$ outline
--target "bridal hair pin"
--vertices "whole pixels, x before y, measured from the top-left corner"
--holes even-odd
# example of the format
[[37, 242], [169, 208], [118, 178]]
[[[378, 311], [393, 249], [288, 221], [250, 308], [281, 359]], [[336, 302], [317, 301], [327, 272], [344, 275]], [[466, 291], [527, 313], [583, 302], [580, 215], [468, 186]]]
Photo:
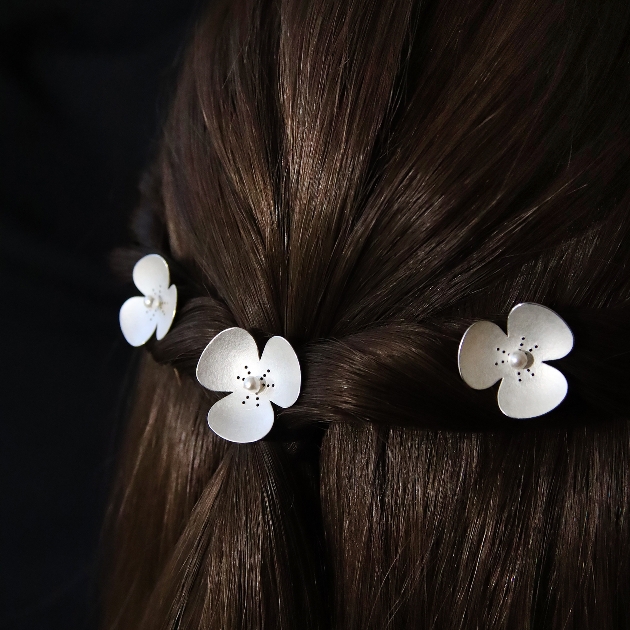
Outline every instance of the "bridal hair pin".
[[562, 373], [544, 362], [548, 360], [560, 359], [569, 353], [573, 346], [573, 335], [566, 323], [551, 309], [534, 303], [522, 303], [515, 306], [508, 315], [506, 335], [500, 327], [490, 321], [479, 321], [471, 325], [464, 334], [459, 346], [458, 361], [460, 375], [469, 386], [475, 389], [487, 389], [501, 379], [498, 394], [499, 409], [508, 417], [519, 419], [533, 418], [551, 411], [563, 401], [567, 392], [567, 382]]
[[177, 289], [175, 285], [170, 285], [169, 270], [167, 262], [156, 253], [142, 257], [135, 265], [133, 271], [133, 282], [143, 295], [130, 298], [121, 307], [119, 316], [120, 326], [125, 339], [133, 346], [140, 346], [146, 343], [156, 331], [156, 337], [159, 341], [166, 335], [171, 326], [175, 314], [177, 303]]
[[271, 430], [274, 420], [274, 412], [271, 402], [283, 408], [291, 407], [299, 396], [301, 385], [301, 372], [297, 355], [287, 340], [279, 336], [274, 336], [268, 340], [260, 358], [255, 340], [246, 330], [235, 327], [224, 330], [212, 339], [201, 354], [196, 371], [198, 381], [206, 388], [213, 391], [231, 393], [214, 404], [208, 412], [208, 425], [219, 436], [229, 441], [240, 443], [247, 443], [260, 440]]

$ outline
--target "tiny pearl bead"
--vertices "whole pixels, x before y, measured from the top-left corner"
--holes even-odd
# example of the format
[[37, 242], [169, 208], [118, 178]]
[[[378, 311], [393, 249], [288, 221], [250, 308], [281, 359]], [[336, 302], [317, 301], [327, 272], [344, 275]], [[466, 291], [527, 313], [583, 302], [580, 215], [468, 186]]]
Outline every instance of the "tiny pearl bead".
[[255, 391], [258, 389], [258, 385], [256, 377], [250, 376], [249, 376], [243, 379], [243, 386], [246, 390], [251, 391]]
[[526, 353], [520, 350], [512, 352], [509, 358], [509, 363], [513, 368], [517, 369], [521, 369], [526, 366], [528, 362], [528, 358]]
[[151, 308], [153, 306], [154, 298], [150, 296], [148, 296], [144, 298], [144, 304], [147, 308]]

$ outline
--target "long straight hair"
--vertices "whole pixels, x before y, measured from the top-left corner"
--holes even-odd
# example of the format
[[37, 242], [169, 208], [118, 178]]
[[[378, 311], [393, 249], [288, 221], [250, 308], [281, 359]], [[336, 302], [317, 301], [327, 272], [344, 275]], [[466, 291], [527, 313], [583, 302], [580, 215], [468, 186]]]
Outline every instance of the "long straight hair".
[[[196, 31], [183, 67], [156, 164], [149, 175], [135, 220], [138, 244], [118, 259], [127, 272], [142, 253], [159, 252], [168, 260], [181, 295], [177, 318], [164, 340], [149, 343], [141, 368], [109, 519], [111, 530], [104, 622], [106, 630], [367, 629], [612, 629], [630, 626], [630, 3], [581, 0], [349, 0], [227, 0], [215, 3]], [[523, 300], [541, 303], [559, 312], [575, 332], [575, 349], [560, 365], [570, 384], [567, 400], [550, 414], [531, 421], [511, 421], [498, 411], [495, 390], [471, 391], [457, 375], [457, 343], [470, 322], [488, 318], [503, 326], [510, 307]], [[297, 350], [304, 374], [302, 394], [293, 408], [277, 410], [273, 431], [260, 443], [228, 444], [208, 430], [204, 416], [218, 397], [197, 384], [194, 371], [198, 356], [213, 335], [236, 324], [261, 338], [283, 334]]]

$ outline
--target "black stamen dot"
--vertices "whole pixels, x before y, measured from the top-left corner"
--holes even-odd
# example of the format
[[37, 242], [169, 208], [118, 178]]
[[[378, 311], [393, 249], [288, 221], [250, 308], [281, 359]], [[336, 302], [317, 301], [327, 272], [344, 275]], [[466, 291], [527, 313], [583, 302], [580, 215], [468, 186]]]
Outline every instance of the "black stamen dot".
[[256, 404], [257, 407], [259, 407], [259, 404]]
[[495, 366], [498, 365], [498, 362], [495, 362]]
[[501, 351], [505, 354], [506, 351], [505, 350]]
[[523, 343], [520, 343], [520, 346], [523, 346]]
[[499, 349], [501, 348], [497, 348], [497, 351], [501, 350]]
[[248, 374], [251, 374], [251, 371], [248, 371]]
[[525, 337], [522, 337], [522, 340], [525, 340]]
[[247, 367], [249, 366], [245, 366], [245, 369], [249, 368]]
[[242, 404], [245, 404], [245, 401], [242, 401]]
[[519, 378], [519, 380], [518, 378], [519, 382], [520, 382], [523, 380]]
[[538, 345], [535, 345], [534, 348], [538, 348]]
[[256, 397], [256, 400], [259, 400], [259, 397]]
[[246, 396], [247, 399], [249, 399], [249, 396]]
[[275, 384], [270, 385], [273, 387], [275, 387]]
[[520, 377], [521, 373], [522, 372], [517, 372], [517, 376], [518, 374]]
[[530, 369], [527, 369], [527, 372], [530, 372]]
[[270, 369], [268, 369], [267, 371], [269, 374], [270, 370]]
[[261, 382], [263, 379], [263, 377], [260, 377]]
[[506, 362], [502, 360], [501, 363], [505, 363]]
[[532, 378], [534, 375], [534, 373], [531, 373]]
[[237, 378], [239, 381], [241, 377], [239, 376], [237, 376]]

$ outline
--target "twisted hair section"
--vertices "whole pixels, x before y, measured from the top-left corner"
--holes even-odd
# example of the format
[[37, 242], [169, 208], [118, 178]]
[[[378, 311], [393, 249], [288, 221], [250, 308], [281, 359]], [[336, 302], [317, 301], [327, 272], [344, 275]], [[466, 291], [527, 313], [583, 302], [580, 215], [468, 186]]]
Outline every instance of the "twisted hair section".
[[[229, 1], [214, 2], [192, 39], [157, 159], [134, 221], [139, 248], [117, 256], [124, 272], [144, 253], [155, 250], [167, 259], [181, 299], [173, 326], [164, 340], [150, 342], [140, 373], [110, 514], [112, 559], [105, 599], [105, 629], [404, 629], [624, 628], [630, 626], [630, 484], [629, 365], [630, 281], [630, 6], [620, 1], [601, 5], [575, 0], [390, 1]], [[557, 310], [575, 332], [575, 350], [560, 363], [569, 384], [569, 397], [554, 413], [529, 422], [508, 421], [497, 409], [495, 392], [468, 390], [457, 373], [457, 347], [463, 331], [478, 318], [504, 325], [510, 307], [528, 300]], [[278, 412], [268, 440], [250, 445], [229, 445], [208, 430], [204, 415], [219, 395], [202, 389], [193, 377], [199, 356], [214, 334], [237, 325], [261, 338], [278, 333], [292, 341], [304, 374], [302, 394], [294, 406]]]

